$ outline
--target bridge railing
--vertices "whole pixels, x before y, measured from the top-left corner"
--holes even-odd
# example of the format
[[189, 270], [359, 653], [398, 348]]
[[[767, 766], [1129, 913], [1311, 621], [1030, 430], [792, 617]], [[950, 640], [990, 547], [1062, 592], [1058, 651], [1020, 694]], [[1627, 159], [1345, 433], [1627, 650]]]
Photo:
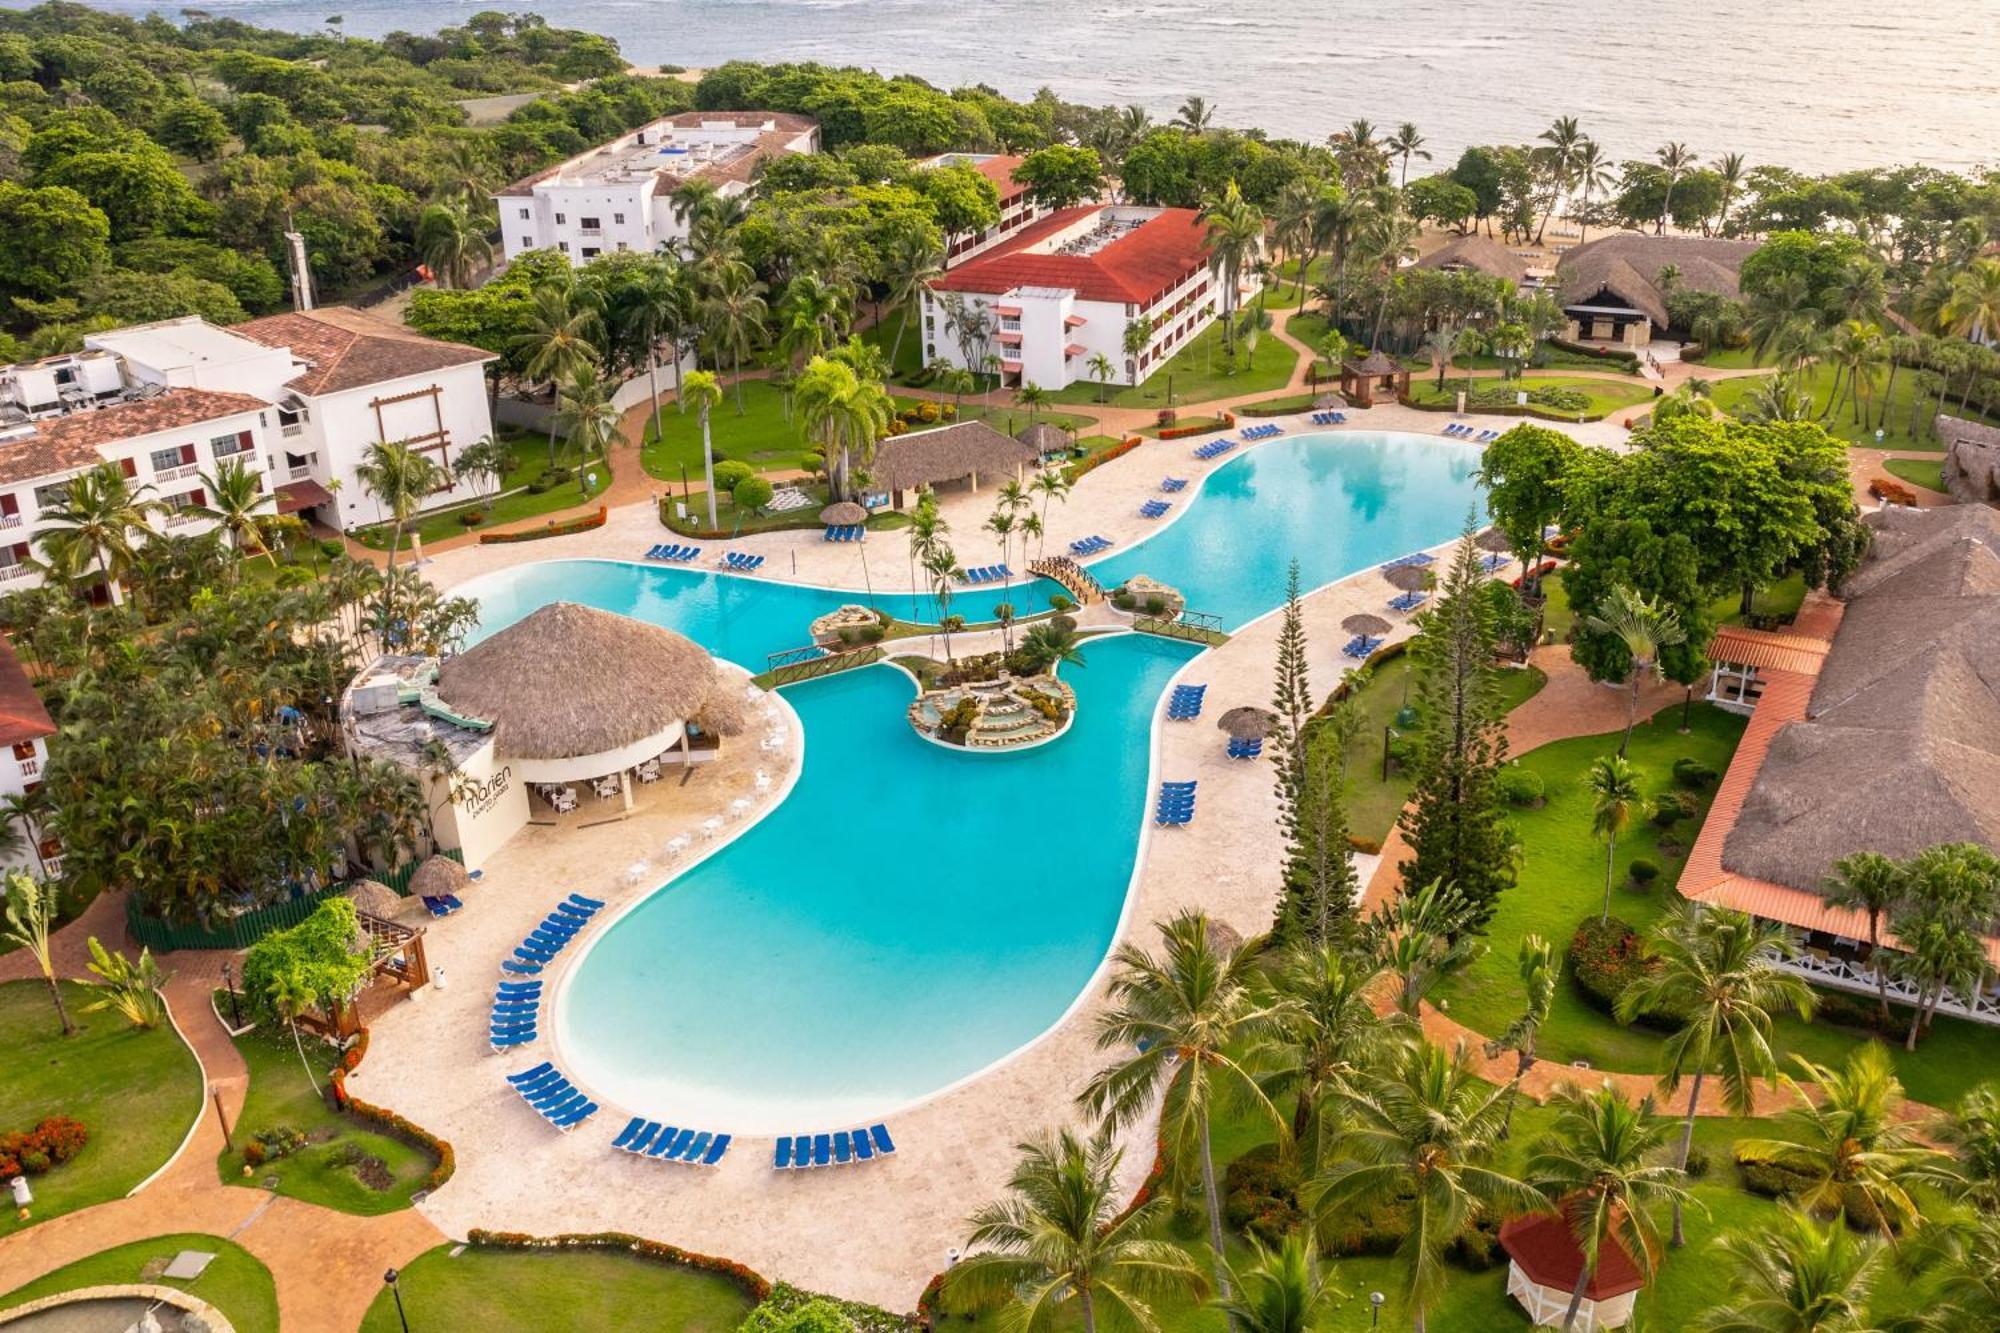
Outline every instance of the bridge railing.
[[1219, 615], [1184, 609], [1178, 616], [1173, 618], [1142, 616], [1135, 619], [1132, 626], [1135, 630], [1164, 637], [1208, 644], [1212, 646], [1227, 642], [1229, 635], [1223, 630]]
[[884, 649], [874, 645], [852, 648], [831, 648], [819, 645], [808, 645], [767, 655], [767, 669], [754, 680], [767, 689], [829, 675], [873, 663], [885, 657]]

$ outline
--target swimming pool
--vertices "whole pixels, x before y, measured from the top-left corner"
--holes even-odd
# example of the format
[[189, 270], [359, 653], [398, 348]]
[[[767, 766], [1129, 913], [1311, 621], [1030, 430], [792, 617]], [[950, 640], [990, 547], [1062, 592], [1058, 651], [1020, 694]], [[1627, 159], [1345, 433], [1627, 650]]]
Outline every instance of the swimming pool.
[[[1143, 826], [1152, 720], [1160, 690], [1195, 650], [1138, 635], [1087, 642], [1085, 668], [1063, 673], [1079, 695], [1075, 726], [1055, 744], [1017, 754], [962, 755], [923, 742], [902, 718], [911, 687], [900, 671], [876, 667], [788, 688], [807, 736], [805, 768], [784, 803], [728, 847], [680, 875], [588, 942], [556, 1002], [557, 1037], [568, 1072], [610, 1105], [742, 1134], [798, 1133], [883, 1116], [978, 1072], [1046, 1032], [1083, 991], [1117, 933]], [[1107, 584], [1141, 570], [1185, 590], [1192, 606], [1235, 628], [1278, 605], [1294, 554], [1306, 589], [1452, 535], [1478, 500], [1475, 451], [1426, 437], [1349, 433], [1273, 440], [1221, 467], [1158, 534], [1092, 567]], [[768, 654], [803, 644], [810, 618], [856, 595], [612, 561], [556, 561], [498, 573], [462, 590], [480, 599], [486, 634], [553, 600], [572, 600], [671, 626], [754, 671]], [[952, 609], [975, 619], [1000, 600], [1039, 606], [1054, 585], [960, 594]], [[929, 599], [878, 595], [875, 602], [907, 615], [921, 613]], [[890, 538], [880, 559], [901, 559], [901, 543]]]

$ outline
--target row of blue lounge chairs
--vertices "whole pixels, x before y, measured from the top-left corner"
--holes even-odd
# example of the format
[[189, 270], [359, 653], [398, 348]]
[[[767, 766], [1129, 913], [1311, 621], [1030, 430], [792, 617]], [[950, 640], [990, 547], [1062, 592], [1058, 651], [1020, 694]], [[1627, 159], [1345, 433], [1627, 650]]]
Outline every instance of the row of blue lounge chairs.
[[1227, 757], [1239, 760], [1253, 760], [1261, 756], [1264, 740], [1260, 737], [1232, 737], [1227, 748]]
[[1310, 419], [1313, 425], [1344, 425], [1347, 419], [1344, 412], [1333, 410], [1313, 413]]
[[1192, 454], [1197, 460], [1208, 460], [1217, 457], [1237, 447], [1238, 441], [1225, 437], [1210, 442], [1195, 449]]
[[672, 1127], [634, 1115], [613, 1141], [612, 1147], [646, 1159], [714, 1167], [721, 1161], [732, 1141], [730, 1134]]
[[777, 1138], [772, 1165], [779, 1170], [798, 1170], [869, 1161], [895, 1154], [896, 1148], [884, 1124], [876, 1124], [867, 1129]]
[[969, 568], [963, 571], [964, 581], [969, 584], [982, 584], [1006, 580], [1012, 577], [1011, 571], [1006, 564]]
[[1162, 782], [1158, 798], [1155, 819], [1156, 825], [1164, 827], [1182, 827], [1192, 822], [1196, 803], [1196, 781], [1190, 780], [1183, 782]]
[[455, 894], [434, 895], [423, 895], [421, 900], [425, 908], [433, 918], [443, 918], [461, 909], [464, 904]]
[[1142, 517], [1150, 519], [1156, 519], [1165, 515], [1172, 507], [1170, 502], [1153, 498], [1141, 504], [1139, 512]]
[[1414, 566], [1428, 566], [1434, 562], [1435, 557], [1427, 552], [1419, 551], [1388, 562], [1378, 568], [1385, 573], [1398, 568]]
[[726, 552], [722, 558], [723, 567], [728, 570], [745, 573], [755, 572], [765, 563], [766, 557], [762, 555], [755, 555], [738, 552]]
[[1159, 486], [1160, 491], [1164, 493], [1178, 493], [1185, 489], [1188, 483], [1186, 478], [1164, 477]]
[[1379, 637], [1372, 637], [1365, 635], [1356, 635], [1342, 648], [1343, 656], [1359, 660], [1365, 660], [1383, 645], [1384, 640]]
[[1111, 541], [1098, 534], [1069, 543], [1069, 550], [1073, 556], [1082, 557], [1093, 555], [1114, 545]]
[[1284, 432], [1281, 426], [1274, 424], [1264, 424], [1245, 428], [1240, 433], [1240, 438], [1245, 442], [1253, 442], [1282, 435]]
[[692, 561], [700, 556], [702, 548], [695, 546], [688, 546], [677, 544], [658, 544], [649, 549], [645, 557], [650, 560], [678, 563], [686, 563]]
[[549, 1062], [545, 1061], [528, 1070], [506, 1076], [517, 1093], [551, 1125], [566, 1132], [587, 1119], [597, 1111], [598, 1106], [579, 1090]]
[[556, 906], [501, 965], [502, 970], [517, 976], [536, 977], [606, 903], [573, 893]]
[[860, 524], [829, 526], [824, 533], [823, 540], [830, 542], [853, 542], [863, 540], [865, 533], [865, 526]]
[[489, 1043], [495, 1054], [532, 1043], [538, 1039], [537, 1019], [542, 983], [539, 979], [517, 982], [503, 981], [498, 984], [489, 1015]]
[[1483, 430], [1460, 423], [1454, 423], [1443, 428], [1442, 433], [1448, 437], [1481, 443], [1485, 443], [1498, 438], [1501, 432], [1489, 429]]
[[1192, 720], [1201, 714], [1207, 684], [1181, 684], [1174, 687], [1169, 699], [1168, 720], [1179, 721]]
[[1388, 608], [1396, 612], [1411, 612], [1428, 600], [1430, 593], [1421, 591], [1410, 591], [1388, 600]]

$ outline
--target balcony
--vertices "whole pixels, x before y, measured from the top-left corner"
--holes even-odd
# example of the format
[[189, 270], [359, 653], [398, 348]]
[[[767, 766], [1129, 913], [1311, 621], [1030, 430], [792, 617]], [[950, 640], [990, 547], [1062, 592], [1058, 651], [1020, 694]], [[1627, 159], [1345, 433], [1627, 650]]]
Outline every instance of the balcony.
[[311, 474], [310, 465], [302, 464], [288, 467], [287, 472], [288, 480], [302, 480], [310, 478]]
[[16, 563], [0, 567], [0, 583], [25, 578], [33, 573], [33, 568], [25, 563]]
[[23, 522], [23, 517], [19, 512], [11, 514], [0, 515], [0, 530], [20, 527]]
[[[1858, 960], [1844, 957], [1827, 950], [1808, 950], [1791, 959], [1771, 958], [1774, 965], [1814, 984], [1864, 995], [1876, 995], [1879, 982], [1872, 968]], [[1969, 1003], [1954, 991], [1947, 991], [1938, 1004], [1937, 1011], [1988, 1025], [2000, 1025], [2000, 995], [1988, 990], [1974, 995]], [[1906, 981], [1892, 975], [1887, 982], [1887, 994], [1892, 1002], [1916, 1007], [1924, 997]]]
[[164, 527], [170, 530], [177, 529], [203, 520], [203, 516], [188, 509], [172, 511], [165, 518]]
[[167, 483], [195, 476], [199, 471], [199, 464], [184, 464], [175, 467], [158, 471], [155, 475], [155, 483]]
[[304, 433], [303, 422], [294, 422], [280, 426], [281, 436], [288, 438], [296, 437]]
[[37, 758], [29, 757], [18, 760], [21, 776], [32, 778], [39, 776], [41, 769], [41, 761]]

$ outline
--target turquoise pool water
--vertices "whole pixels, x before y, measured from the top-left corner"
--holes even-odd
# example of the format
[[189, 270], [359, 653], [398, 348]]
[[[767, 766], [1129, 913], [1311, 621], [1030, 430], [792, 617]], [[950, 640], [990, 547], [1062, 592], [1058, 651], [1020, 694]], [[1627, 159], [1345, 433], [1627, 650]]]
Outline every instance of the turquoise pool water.
[[[556, 1004], [557, 1039], [569, 1073], [617, 1108], [743, 1134], [798, 1133], [881, 1117], [973, 1074], [1047, 1031], [1082, 991], [1115, 937], [1144, 821], [1152, 718], [1163, 686], [1194, 652], [1187, 646], [1127, 635], [1086, 644], [1086, 667], [1064, 672], [1080, 697], [1076, 724], [1056, 743], [1016, 755], [966, 755], [924, 743], [902, 720], [911, 685], [893, 668], [872, 668], [786, 690], [806, 730], [806, 764], [788, 799], [735, 842], [665, 886], [591, 941]], [[1474, 450], [1425, 437], [1345, 434], [1280, 439], [1239, 456], [1179, 502], [1186, 512], [1139, 546], [1093, 566], [1108, 583], [1140, 570], [1186, 590], [1192, 605], [1237, 628], [1282, 601], [1286, 561], [1297, 555], [1306, 589], [1452, 535], [1478, 500]], [[802, 645], [810, 618], [856, 595], [619, 562], [554, 561], [499, 573], [463, 590], [481, 599], [483, 634], [561, 598], [669, 625], [753, 670], [771, 653]], [[1040, 606], [1054, 585], [959, 595], [952, 609], [978, 619], [998, 600]], [[876, 597], [899, 614], [928, 615], [929, 598]], [[901, 560], [903, 542], [886, 533], [878, 559]], [[1182, 454], [1162, 448], [1162, 471], [1178, 471]]]

